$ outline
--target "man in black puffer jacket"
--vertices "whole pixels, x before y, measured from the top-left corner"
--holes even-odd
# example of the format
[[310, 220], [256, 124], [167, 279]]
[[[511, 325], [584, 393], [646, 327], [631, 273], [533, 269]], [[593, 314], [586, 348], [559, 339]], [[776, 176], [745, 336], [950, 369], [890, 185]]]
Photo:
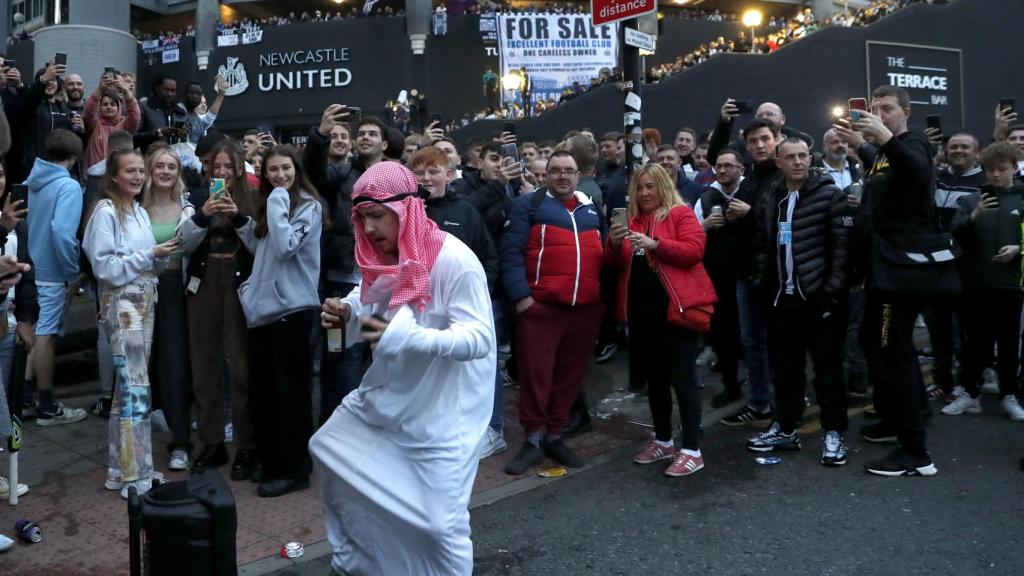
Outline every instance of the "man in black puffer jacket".
[[776, 407], [774, 422], [765, 432], [751, 439], [746, 446], [752, 451], [765, 452], [780, 448], [799, 448], [800, 442], [797, 427], [805, 407], [805, 358], [810, 353], [814, 370], [814, 384], [821, 411], [821, 424], [825, 431], [822, 465], [840, 466], [846, 463], [846, 448], [843, 436], [847, 427], [847, 406], [843, 372], [844, 337], [846, 332], [847, 246], [854, 219], [849, 214], [845, 193], [838, 188], [830, 177], [810, 168], [812, 158], [807, 144], [802, 139], [790, 137], [776, 148], [777, 163], [785, 177], [763, 198], [756, 225], [754, 245], [756, 258], [755, 275], [759, 289], [771, 298], [768, 327], [769, 340], [775, 344], [770, 348], [769, 363], [774, 376]]

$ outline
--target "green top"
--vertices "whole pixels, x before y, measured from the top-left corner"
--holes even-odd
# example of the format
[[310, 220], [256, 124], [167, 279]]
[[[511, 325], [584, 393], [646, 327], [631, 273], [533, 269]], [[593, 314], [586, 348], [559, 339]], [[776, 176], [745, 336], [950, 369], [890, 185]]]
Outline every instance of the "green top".
[[[153, 235], [156, 243], [160, 244], [170, 240], [175, 236], [178, 220], [163, 222], [151, 221]], [[171, 256], [172, 259], [181, 259], [182, 255], [179, 252]]]

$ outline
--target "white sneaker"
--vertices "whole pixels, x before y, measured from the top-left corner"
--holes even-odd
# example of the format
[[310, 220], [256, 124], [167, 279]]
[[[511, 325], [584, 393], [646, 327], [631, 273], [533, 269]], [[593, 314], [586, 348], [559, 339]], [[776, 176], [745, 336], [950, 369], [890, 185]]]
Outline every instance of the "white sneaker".
[[15, 541], [12, 539], [0, 533], [0, 551], [5, 551], [9, 549], [14, 545]]
[[982, 373], [983, 384], [981, 388], [981, 393], [985, 394], [998, 395], [1000, 391], [999, 386], [999, 378], [997, 372], [991, 368], [986, 368]]
[[178, 449], [172, 451], [168, 467], [172, 470], [188, 470], [189, 462], [188, 454], [184, 450]]
[[121, 490], [124, 485], [121, 472], [119, 470], [108, 468], [107, 475], [104, 485], [105, 489], [113, 491], [117, 490]]
[[170, 433], [170, 429], [163, 410], [162, 409], [158, 409], [151, 412], [150, 416], [152, 429], [162, 433]]
[[163, 474], [157, 471], [154, 471], [152, 477], [147, 480], [138, 480], [124, 483], [120, 491], [120, 494], [123, 499], [127, 500], [130, 487], [134, 486], [140, 496], [150, 491], [154, 483], [161, 484], [165, 482]]
[[[9, 481], [6, 477], [0, 476], [0, 498], [7, 499], [10, 495], [10, 486]], [[29, 491], [29, 487], [26, 484], [18, 483], [16, 495], [21, 496], [25, 494]]]
[[507, 444], [503, 437], [503, 433], [488, 427], [485, 434], [479, 458], [481, 460], [493, 455], [503, 452], [507, 449]]
[[960, 415], [965, 413], [971, 413], [976, 414], [982, 412], [980, 401], [976, 398], [972, 398], [969, 394], [964, 393], [956, 398], [954, 401], [942, 408], [942, 413], [946, 415]]
[[79, 422], [83, 420], [88, 416], [88, 412], [84, 409], [67, 407], [62, 402], [55, 402], [55, 410], [51, 413], [38, 413], [36, 419], [37, 426], [49, 426]]
[[1013, 395], [1006, 395], [1002, 401], [1002, 407], [1010, 419], [1014, 421], [1024, 421], [1024, 408], [1022, 408], [1017, 398]]

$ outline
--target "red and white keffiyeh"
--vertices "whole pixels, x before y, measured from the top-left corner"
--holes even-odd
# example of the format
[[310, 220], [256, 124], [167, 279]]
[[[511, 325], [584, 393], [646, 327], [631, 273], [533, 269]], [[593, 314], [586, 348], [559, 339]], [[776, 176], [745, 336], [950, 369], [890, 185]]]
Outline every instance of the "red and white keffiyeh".
[[[432, 298], [429, 292], [429, 274], [444, 244], [445, 234], [426, 214], [423, 200], [415, 195], [418, 189], [416, 178], [412, 172], [397, 162], [382, 161], [369, 168], [356, 182], [352, 195], [354, 200], [364, 197], [379, 201], [381, 205], [395, 212], [399, 218], [398, 249], [398, 264], [386, 264], [375, 245], [363, 232], [363, 220], [358, 211], [359, 206], [369, 203], [365, 201], [353, 204], [352, 219], [356, 242], [355, 256], [362, 273], [361, 299], [364, 304], [376, 303], [381, 298], [379, 290], [368, 296], [371, 287], [380, 279], [393, 284], [388, 310], [409, 304], [419, 311], [423, 311]], [[407, 195], [399, 200], [387, 201], [399, 195]]]

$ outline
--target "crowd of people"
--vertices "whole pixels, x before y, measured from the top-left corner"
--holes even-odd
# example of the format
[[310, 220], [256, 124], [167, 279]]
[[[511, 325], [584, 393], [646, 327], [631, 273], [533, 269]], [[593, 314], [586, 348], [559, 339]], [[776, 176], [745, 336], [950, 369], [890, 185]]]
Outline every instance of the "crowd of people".
[[651, 68], [647, 71], [645, 81], [649, 83], [657, 83], [684, 70], [704, 62], [718, 54], [727, 53], [754, 53], [768, 54], [807, 36], [820, 29], [831, 26], [854, 27], [867, 26], [908, 5], [921, 2], [926, 0], [873, 0], [869, 5], [849, 12], [843, 11], [823, 19], [813, 13], [810, 8], [801, 8], [791, 20], [773, 16], [766, 23], [766, 36], [759, 42], [757, 38], [751, 39], [745, 31], [740, 31], [736, 38], [728, 39], [721, 37], [707, 43], [703, 43], [691, 52], [677, 56], [675, 60]]
[[[808, 402], [807, 355], [811, 356], [813, 397], [821, 409], [821, 465], [836, 467], [849, 463], [848, 403], [872, 394], [879, 421], [858, 431], [864, 442], [896, 445], [884, 458], [863, 457], [866, 472], [884, 476], [931, 476], [938, 472], [925, 441], [932, 399], [950, 416], [981, 413], [980, 394], [995, 393], [1009, 419], [1024, 422], [1020, 385], [1024, 126], [1011, 106], [996, 105], [993, 142], [983, 148], [977, 135], [909, 131], [910, 97], [901, 87], [881, 86], [873, 90], [869, 111], [851, 110], [821, 137], [820, 144], [788, 124], [780, 106], [764, 101], [734, 140], [739, 108], [727, 99], [709, 132], [682, 127], [668, 143], [657, 130], [644, 130], [644, 165], [627, 175], [625, 137], [580, 127], [556, 139], [521, 143], [510, 130], [459, 145], [435, 122], [410, 137], [369, 114], [353, 122], [345, 105], [329, 105], [300, 150], [254, 128], [233, 139], [215, 128], [228, 85], [220, 78], [211, 103], [200, 84], [156, 76], [141, 99], [133, 76], [108, 68], [92, 87], [62, 64], [49, 63], [26, 82], [12, 66], [0, 78], [0, 250], [3, 332], [0, 342], [0, 391], [39, 426], [75, 425], [89, 414], [53, 398], [55, 350], [80, 287], [95, 300], [102, 395], [90, 411], [108, 422], [107, 490], [145, 492], [163, 479], [160, 470], [229, 468], [233, 481], [252, 480], [261, 498], [307, 489], [314, 465], [322, 471], [325, 515], [337, 571], [468, 573], [473, 565], [467, 507], [478, 461], [507, 451], [502, 419], [506, 383], [519, 383], [518, 420], [526, 440], [503, 465], [507, 475], [523, 475], [546, 456], [571, 469], [585, 465], [570, 439], [593, 429], [583, 381], [589, 368], [628, 347], [629, 388], [648, 397], [654, 435], [632, 460], [641, 466], [665, 462], [665, 475], [685, 478], [715, 463], [700, 450], [702, 391], [696, 367], [713, 357], [724, 390], [710, 401], [717, 408], [744, 402], [722, 425], [760, 427], [744, 447], [757, 454], [802, 447], [799, 426]], [[924, 315], [934, 359], [930, 383], [924, 378], [913, 339], [915, 322]], [[152, 446], [154, 425], [169, 434], [166, 467]], [[0, 437], [14, 434], [10, 419], [0, 418]], [[400, 544], [386, 550], [368, 544], [385, 538]], [[12, 389], [20, 365], [26, 390]], [[678, 442], [672, 423], [676, 407], [681, 424]], [[319, 371], [319, 406], [311, 387]]]
[[[389, 5], [371, 6], [369, 12], [365, 11], [363, 6], [347, 5], [336, 11], [323, 10], [303, 11], [298, 14], [293, 11], [286, 14], [256, 18], [243, 17], [235, 21], [217, 21], [216, 26], [219, 35], [231, 35], [253, 29], [259, 29], [275, 26], [284, 26], [296, 23], [337, 21], [370, 17], [405, 17], [404, 8]], [[164, 42], [178, 42], [183, 38], [196, 36], [195, 26], [189, 24], [185, 29], [174, 31], [163, 30], [151, 33], [136, 30], [132, 32], [138, 41], [160, 40]]]

